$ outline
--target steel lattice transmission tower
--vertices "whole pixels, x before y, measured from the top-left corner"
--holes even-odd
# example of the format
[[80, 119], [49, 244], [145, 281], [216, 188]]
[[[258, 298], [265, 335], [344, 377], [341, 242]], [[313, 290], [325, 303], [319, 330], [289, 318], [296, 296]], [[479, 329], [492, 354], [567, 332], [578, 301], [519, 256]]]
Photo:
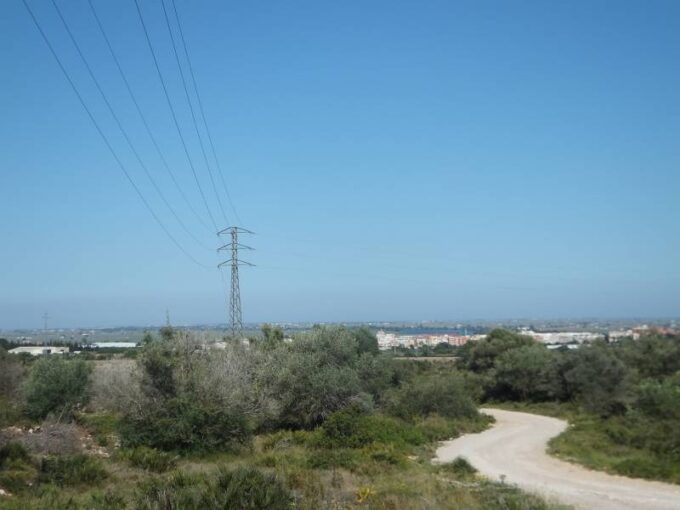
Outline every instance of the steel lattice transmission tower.
[[232, 337], [235, 338], [242, 333], [242, 313], [240, 293], [239, 272], [239, 266], [243, 265], [253, 267], [254, 264], [239, 259], [238, 249], [254, 250], [253, 248], [239, 243], [238, 238], [238, 234], [253, 234], [253, 232], [237, 226], [231, 226], [217, 233], [220, 235], [230, 235], [230, 241], [218, 249], [218, 251], [231, 251], [231, 258], [222, 262], [217, 267], [221, 269], [223, 266], [230, 265], [231, 269], [231, 285], [229, 309], [230, 325]]

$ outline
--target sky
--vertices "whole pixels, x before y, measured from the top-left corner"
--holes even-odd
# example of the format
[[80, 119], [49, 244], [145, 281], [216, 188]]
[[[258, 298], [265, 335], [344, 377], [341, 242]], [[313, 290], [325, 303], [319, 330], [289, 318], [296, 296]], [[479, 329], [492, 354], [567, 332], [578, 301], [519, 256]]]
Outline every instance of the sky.
[[[242, 257], [256, 265], [240, 272], [244, 322], [318, 321], [463, 320], [521, 317], [680, 317], [680, 3], [676, 1], [422, 1], [380, 0], [253, 2], [175, 0], [209, 129], [238, 220], [230, 208], [222, 215], [204, 163], [159, 0], [139, 1], [199, 182], [219, 228], [236, 223], [255, 232], [241, 240], [256, 249]], [[227, 298], [215, 248], [219, 245], [183, 149], [142, 31], [134, 0], [91, 0], [148, 123], [187, 200], [183, 200], [150, 141], [85, 0], [55, 0], [118, 117], [172, 211], [163, 202], [131, 152], [91, 80], [50, 0], [27, 0], [103, 132], [158, 218], [201, 268], [177, 248], [144, 206], [90, 121], [20, 0], [3, 2], [0, 20], [0, 139], [0, 329], [40, 327], [47, 310], [52, 328], [163, 324], [166, 310], [175, 324], [219, 323], [227, 320]], [[170, 0], [166, 0], [174, 35], [178, 35]], [[174, 212], [202, 246], [181, 228]]]

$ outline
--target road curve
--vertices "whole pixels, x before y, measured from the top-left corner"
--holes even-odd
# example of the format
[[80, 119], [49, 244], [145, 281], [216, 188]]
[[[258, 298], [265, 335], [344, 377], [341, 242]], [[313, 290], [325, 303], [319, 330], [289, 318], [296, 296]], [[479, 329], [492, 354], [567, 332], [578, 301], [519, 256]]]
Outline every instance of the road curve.
[[550, 456], [546, 452], [547, 441], [567, 429], [567, 422], [554, 418], [525, 413], [493, 409], [482, 410], [496, 419], [495, 426], [481, 433], [467, 435], [444, 443], [437, 449], [435, 462], [449, 462], [458, 457], [466, 458], [481, 473], [494, 480], [504, 480], [524, 489], [585, 510], [680, 510], [680, 486], [607, 474], [562, 461]]

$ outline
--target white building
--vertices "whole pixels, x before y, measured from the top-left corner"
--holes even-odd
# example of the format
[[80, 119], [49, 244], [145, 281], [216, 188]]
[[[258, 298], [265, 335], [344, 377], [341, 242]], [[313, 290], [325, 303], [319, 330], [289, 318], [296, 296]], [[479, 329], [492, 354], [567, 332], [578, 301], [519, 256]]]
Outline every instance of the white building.
[[69, 352], [69, 347], [42, 346], [24, 346], [22, 347], [17, 347], [8, 351], [9, 353], [14, 354], [28, 353], [34, 356], [54, 354], [64, 354]]

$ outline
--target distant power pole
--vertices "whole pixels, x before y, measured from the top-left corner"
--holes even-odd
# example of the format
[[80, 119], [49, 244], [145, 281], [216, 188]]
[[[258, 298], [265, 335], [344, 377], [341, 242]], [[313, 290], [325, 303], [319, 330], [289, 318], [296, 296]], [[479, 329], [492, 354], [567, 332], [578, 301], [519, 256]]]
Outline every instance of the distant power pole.
[[44, 332], [47, 333], [48, 326], [48, 322], [49, 316], [47, 312], [45, 312], [42, 317], [43, 318]]
[[230, 235], [230, 241], [226, 244], [217, 249], [219, 251], [231, 251], [231, 258], [222, 262], [217, 267], [221, 269], [225, 265], [231, 265], [231, 285], [229, 309], [229, 313], [231, 333], [233, 338], [237, 338], [242, 332], [243, 327], [242, 322], [242, 314], [240, 293], [239, 270], [239, 265], [251, 266], [255, 265], [239, 259], [238, 250], [241, 249], [252, 250], [254, 248], [238, 243], [238, 234], [252, 234], [254, 233], [241, 227], [231, 226], [217, 233], [220, 235]]

